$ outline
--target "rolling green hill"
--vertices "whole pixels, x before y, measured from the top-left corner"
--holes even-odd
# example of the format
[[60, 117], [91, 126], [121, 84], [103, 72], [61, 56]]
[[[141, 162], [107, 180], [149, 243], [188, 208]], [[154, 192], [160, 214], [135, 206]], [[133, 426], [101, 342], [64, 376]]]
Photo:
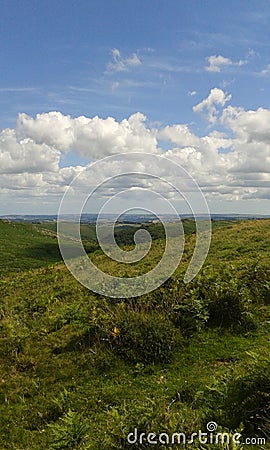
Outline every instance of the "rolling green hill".
[[[194, 234], [187, 235], [183, 262], [172, 278], [154, 292], [135, 299], [111, 299], [91, 292], [78, 283], [59, 260], [55, 235], [42, 233], [34, 226], [1, 222], [2, 277], [0, 283], [0, 449], [22, 450], [27, 449], [146, 449], [154, 447], [148, 443], [129, 445], [126, 436], [136, 428], [141, 432], [165, 433], [184, 432], [189, 436], [200, 429], [205, 431], [207, 422], [215, 421], [219, 426], [219, 431], [230, 433], [239, 432], [245, 438], [270, 439], [270, 385], [269, 356], [270, 290], [270, 220], [252, 220], [220, 224], [214, 228], [211, 248], [203, 269], [193, 282], [185, 285], [181, 279], [193, 252], [195, 240]], [[122, 264], [111, 261], [98, 251], [90, 257], [105, 271], [122, 276], [131, 276], [156, 264], [164, 247], [164, 240], [158, 237], [153, 243], [148, 258], [127, 268]], [[227, 447], [221, 444], [202, 445], [188, 443], [186, 448], [241, 449], [247, 446]], [[183, 444], [173, 446], [158, 444], [153, 448], [183, 449]], [[268, 448], [260, 442], [249, 448]], [[14, 263], [14, 258], [20, 255], [19, 262]], [[51, 244], [55, 251], [48, 252]]]
[[[164, 232], [163, 225], [159, 223], [147, 223], [143, 224], [139, 223], [135, 224], [134, 223], [126, 224], [117, 223], [115, 227], [115, 238], [118, 245], [134, 245], [134, 234], [138, 229], [143, 228], [147, 230], [151, 235], [153, 240], [165, 238], [165, 234]], [[96, 225], [92, 223], [87, 224], [81, 224], [80, 228], [81, 232], [82, 239], [90, 241], [96, 241]], [[37, 225], [37, 228], [43, 230], [48, 230], [56, 233], [57, 229], [57, 225], [55, 221], [47, 221]], [[186, 234], [190, 234], [195, 231], [195, 224], [193, 220], [185, 219], [183, 221], [183, 226]], [[70, 228], [70, 232], [72, 236], [72, 223]], [[219, 224], [216, 221], [215, 224]]]
[[[56, 232], [46, 228], [43, 224], [38, 226], [33, 224], [16, 222], [12, 222], [5, 220], [0, 220], [0, 253], [1, 257], [0, 264], [0, 275], [7, 274], [11, 272], [15, 272], [47, 266], [53, 263], [61, 261], [61, 255], [59, 250]], [[93, 251], [99, 247], [89, 238], [84, 242], [87, 251]]]
[[44, 230], [40, 230], [34, 225], [15, 222], [10, 222], [6, 220], [0, 220], [0, 252], [1, 256], [0, 267], [0, 274], [3, 274], [15, 271], [33, 268], [37, 268], [61, 260], [61, 256], [58, 247], [57, 238], [55, 233]]

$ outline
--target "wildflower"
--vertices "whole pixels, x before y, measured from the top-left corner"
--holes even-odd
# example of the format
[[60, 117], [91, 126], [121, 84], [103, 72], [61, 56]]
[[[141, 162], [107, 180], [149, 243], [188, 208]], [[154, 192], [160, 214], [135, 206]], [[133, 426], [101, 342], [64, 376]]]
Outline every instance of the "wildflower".
[[120, 333], [120, 329], [119, 331], [118, 327], [115, 326], [113, 329], [113, 332], [112, 330], [111, 334], [115, 339]]

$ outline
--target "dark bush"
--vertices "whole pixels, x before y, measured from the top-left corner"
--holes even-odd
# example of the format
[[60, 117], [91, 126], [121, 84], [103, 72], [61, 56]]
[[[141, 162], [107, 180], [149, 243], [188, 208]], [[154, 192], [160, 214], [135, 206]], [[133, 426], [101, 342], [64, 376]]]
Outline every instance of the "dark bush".
[[232, 279], [226, 282], [219, 280], [212, 285], [209, 291], [209, 307], [208, 305], [209, 316], [208, 325], [218, 327], [228, 328], [232, 329], [239, 328], [246, 330], [251, 330], [256, 328], [256, 322], [250, 307], [250, 300], [248, 291], [239, 285], [238, 281]]
[[173, 312], [172, 319], [176, 325], [180, 326], [181, 330], [185, 333], [194, 332], [192, 331], [200, 330], [206, 326], [233, 329], [239, 329], [247, 331], [252, 330], [256, 328], [256, 323], [253, 311], [249, 290], [237, 279], [233, 278], [226, 273], [222, 278], [217, 274], [209, 274], [203, 273], [188, 286], [182, 299], [177, 303], [173, 305]]
[[146, 364], [157, 363], [164, 363], [169, 361], [171, 357], [173, 349], [179, 341], [180, 334], [171, 321], [160, 314], [154, 313], [136, 312], [131, 310], [129, 311], [122, 311], [119, 318], [119, 322], [117, 326], [119, 330], [119, 335], [112, 339], [112, 346], [117, 353], [130, 361], [136, 363], [138, 362]]

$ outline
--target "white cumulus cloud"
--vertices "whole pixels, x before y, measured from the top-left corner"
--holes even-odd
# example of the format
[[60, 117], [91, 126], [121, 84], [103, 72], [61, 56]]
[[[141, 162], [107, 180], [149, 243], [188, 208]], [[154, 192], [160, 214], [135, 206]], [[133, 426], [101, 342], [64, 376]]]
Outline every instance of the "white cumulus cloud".
[[35, 118], [33, 118], [23, 113], [19, 114], [17, 119], [16, 130], [17, 136], [23, 138], [27, 137], [33, 139], [37, 144], [45, 143], [50, 146], [57, 148], [61, 150], [68, 151], [74, 142], [74, 134], [73, 121], [70, 116], [65, 116], [59, 112], [53, 111], [47, 113], [37, 114]]
[[0, 134], [0, 172], [3, 173], [38, 172], [49, 171], [53, 172], [57, 171], [60, 158], [60, 151], [51, 147], [44, 142], [37, 142], [30, 138], [18, 140], [14, 129], [4, 129]]
[[207, 98], [203, 100], [192, 108], [195, 113], [199, 113], [205, 116], [207, 120], [211, 123], [213, 123], [217, 120], [218, 112], [217, 106], [223, 107], [227, 101], [228, 102], [231, 98], [231, 94], [227, 94], [222, 90], [218, 88], [212, 88]]
[[[120, 156], [117, 163], [102, 166], [102, 173], [97, 172], [91, 181], [82, 176], [81, 181], [83, 188], [88, 189], [90, 183], [98, 183], [105, 176], [109, 178], [125, 170], [145, 173], [149, 171], [173, 182], [178, 173], [166, 173], [166, 167], [161, 164], [157, 167], [147, 167], [147, 159], [144, 161], [144, 152], [161, 154], [176, 161], [190, 173], [199, 184], [208, 198], [242, 199], [265, 198], [269, 194], [270, 182], [270, 109], [261, 108], [254, 110], [245, 110], [241, 107], [225, 106], [231, 97], [220, 89], [213, 87], [207, 97], [193, 108], [194, 112], [205, 115], [215, 129], [203, 136], [196, 135], [187, 124], [177, 123], [156, 128], [148, 123], [145, 116], [138, 112], [120, 121], [112, 117], [103, 119], [96, 116], [91, 118], [83, 116], [73, 118], [58, 112], [41, 113], [34, 118], [21, 113], [18, 117], [16, 129], [5, 129], [0, 134], [0, 152], [1, 192], [13, 199], [16, 193], [24, 192], [25, 198], [49, 198], [53, 201], [59, 201], [65, 188], [84, 168], [76, 164], [61, 168], [60, 161], [61, 156], [70, 151], [90, 161], [99, 160], [106, 156], [118, 153], [141, 152], [140, 160], [130, 160], [124, 168]], [[121, 179], [116, 178], [104, 189], [103, 196], [108, 197], [130, 184], [129, 175]], [[133, 188], [158, 186], [158, 182], [139, 174], [133, 180]], [[167, 150], [162, 150], [164, 142]]]
[[140, 113], [135, 113], [128, 118], [118, 122], [114, 118], [110, 117], [103, 119], [96, 116], [92, 118], [81, 116], [73, 119], [69, 116], [65, 116], [58, 112], [51, 112], [47, 113], [39, 114], [33, 119], [25, 114], [19, 114], [16, 129], [17, 135], [26, 138], [30, 138], [38, 144], [42, 143], [62, 151], [69, 151], [73, 149], [80, 155], [90, 160], [97, 159], [116, 153], [122, 152], [135, 151], [155, 152], [157, 143], [154, 132], [148, 128], [145, 124], [146, 117]]
[[181, 147], [190, 146], [196, 146], [200, 144], [200, 139], [191, 132], [186, 124], [176, 124], [169, 126], [169, 125], [163, 128], [158, 132], [157, 137], [162, 140], [166, 140]]
[[206, 71], [213, 72], [221, 72], [221, 70], [227, 67], [232, 66], [237, 66], [239, 67], [247, 63], [246, 62], [245, 60], [241, 60], [234, 62], [229, 58], [225, 57], [221, 55], [212, 55], [206, 58], [208, 64], [205, 68]]

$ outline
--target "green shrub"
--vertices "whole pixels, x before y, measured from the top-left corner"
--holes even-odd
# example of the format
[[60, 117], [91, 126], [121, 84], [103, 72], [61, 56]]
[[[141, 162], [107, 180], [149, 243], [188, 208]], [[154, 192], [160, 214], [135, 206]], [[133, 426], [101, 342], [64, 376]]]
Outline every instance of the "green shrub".
[[232, 429], [238, 427], [242, 422], [244, 427], [244, 433], [249, 436], [260, 435], [270, 438], [270, 366], [269, 365], [254, 368], [248, 375], [240, 377], [231, 381], [228, 386], [227, 395], [223, 407], [224, 413], [224, 417], [223, 421], [226, 426]]
[[70, 410], [55, 423], [49, 426], [52, 431], [52, 436], [51, 449], [58, 450], [66, 450], [85, 449], [87, 448], [84, 444], [88, 436], [89, 427], [87, 423], [80, 414]]
[[252, 311], [250, 294], [248, 289], [236, 278], [232, 278], [231, 273], [227, 272], [221, 276], [217, 273], [203, 273], [194, 280], [194, 282], [187, 286], [185, 294], [181, 300], [173, 306], [173, 314], [172, 319], [176, 325], [179, 325], [182, 330], [187, 333], [203, 329], [206, 325], [212, 327], [218, 327], [234, 329], [253, 330], [256, 326], [255, 318]]
[[250, 291], [253, 301], [259, 303], [270, 304], [270, 271], [269, 266], [264, 264], [260, 262], [251, 262], [245, 267], [241, 274], [243, 282], [244, 282]]
[[173, 320], [176, 325], [179, 326], [183, 333], [188, 334], [194, 331], [203, 329], [208, 320], [209, 316], [208, 306], [208, 302], [205, 298], [201, 296], [200, 289], [196, 286], [188, 290], [182, 301], [174, 306], [173, 311]]
[[179, 343], [180, 334], [171, 321], [159, 313], [153, 313], [138, 312], [131, 310], [124, 310], [119, 314], [117, 326], [119, 330], [119, 335], [112, 339], [112, 344], [115, 351], [120, 355], [132, 362], [137, 363], [149, 364], [154, 363], [165, 363], [169, 361], [171, 357], [173, 348]]
[[229, 328], [233, 329], [239, 327], [246, 330], [254, 329], [256, 326], [255, 319], [252, 314], [252, 311], [250, 307], [250, 298], [247, 290], [240, 286], [238, 281], [234, 279], [226, 281], [217, 280], [211, 287], [209, 291], [209, 304], [208, 308], [209, 312], [209, 316], [208, 325], [218, 327]]

